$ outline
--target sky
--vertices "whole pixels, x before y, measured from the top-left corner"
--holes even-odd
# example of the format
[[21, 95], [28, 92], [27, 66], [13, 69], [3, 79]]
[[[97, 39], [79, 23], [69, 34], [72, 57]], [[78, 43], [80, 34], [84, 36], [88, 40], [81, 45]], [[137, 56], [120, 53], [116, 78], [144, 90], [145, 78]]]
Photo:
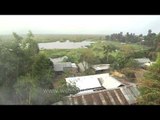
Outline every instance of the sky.
[[12, 34], [12, 32], [15, 32], [19, 34], [25, 34], [30, 30], [31, 30], [33, 34], [104, 34], [109, 35], [113, 33], [116, 33], [123, 32], [123, 34], [126, 34], [126, 32], [146, 35], [149, 29], [150, 29], [155, 33], [159, 33], [160, 31], [160, 15], [0, 15], [0, 34]]

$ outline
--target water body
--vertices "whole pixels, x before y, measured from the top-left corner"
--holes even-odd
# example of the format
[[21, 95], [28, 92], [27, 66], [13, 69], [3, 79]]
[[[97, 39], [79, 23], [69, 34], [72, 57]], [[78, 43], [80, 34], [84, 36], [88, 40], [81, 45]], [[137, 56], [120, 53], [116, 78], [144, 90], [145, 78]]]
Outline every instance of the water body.
[[86, 46], [90, 46], [92, 43], [96, 43], [94, 42], [89, 41], [85, 40], [87, 41], [77, 42], [72, 42], [68, 40], [64, 42], [56, 41], [56, 42], [42, 43], [38, 43], [39, 48], [40, 50], [45, 49], [73, 49], [82, 48], [86, 48]]

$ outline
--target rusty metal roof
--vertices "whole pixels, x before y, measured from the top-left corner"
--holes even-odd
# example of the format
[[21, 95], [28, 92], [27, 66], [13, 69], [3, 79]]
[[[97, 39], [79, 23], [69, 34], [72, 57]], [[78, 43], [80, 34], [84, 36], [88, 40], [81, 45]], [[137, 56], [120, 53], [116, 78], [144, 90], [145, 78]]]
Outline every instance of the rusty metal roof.
[[[133, 86], [126, 86], [114, 89], [106, 90], [97, 91], [89, 93], [79, 94], [74, 95], [65, 97], [61, 105], [127, 105], [136, 104], [136, 99], [139, 94], [139, 92], [136, 87], [136, 86], [131, 85]], [[56, 105], [55, 103], [54, 105]]]

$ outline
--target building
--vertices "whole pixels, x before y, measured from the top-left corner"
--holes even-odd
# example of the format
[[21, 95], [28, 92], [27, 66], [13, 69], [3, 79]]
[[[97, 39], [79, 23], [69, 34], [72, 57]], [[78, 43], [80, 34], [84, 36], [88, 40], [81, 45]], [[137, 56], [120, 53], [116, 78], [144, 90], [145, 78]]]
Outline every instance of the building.
[[62, 56], [64, 57], [54, 58], [50, 58], [50, 60], [54, 63], [64, 62], [64, 61], [68, 60], [68, 57], [66, 56]]
[[99, 64], [95, 65], [92, 65], [92, 67], [94, 70], [96, 74], [109, 72], [110, 66], [110, 64]]
[[148, 62], [150, 63], [145, 63], [144, 66], [147, 67], [151, 66], [153, 64], [157, 62]]
[[122, 80], [121, 82], [108, 74], [110, 73], [106, 73], [104, 74], [100, 74], [85, 76], [74, 77], [66, 78], [66, 80], [67, 84], [74, 85], [79, 88], [80, 91], [76, 94], [67, 96], [62, 99], [63, 100], [56, 103], [52, 104], [54, 105], [133, 105], [137, 103], [137, 97], [138, 97], [140, 93], [137, 88], [137, 86], [133, 83], [125, 82]]
[[149, 66], [155, 62], [151, 62], [149, 58], [135, 58], [137, 59], [133, 59], [138, 62], [140, 66], [144, 68]]
[[62, 62], [60, 63], [54, 63], [54, 71], [57, 72], [63, 72], [68, 70], [76, 72], [78, 71], [78, 69], [75, 63], [67, 62]]
[[149, 58], [135, 58], [137, 59], [133, 59], [135, 60], [139, 63], [142, 64], [146, 63], [150, 63], [151, 62]]
[[89, 90], [91, 91], [89, 92], [94, 91], [101, 89], [108, 89], [117, 88], [125, 85], [113, 77], [108, 74], [110, 73], [106, 73], [104, 74], [100, 74], [85, 76], [74, 77], [64, 78], [66, 79], [66, 83], [72, 85], [74, 85], [80, 89], [80, 93], [81, 91], [85, 91]]
[[77, 72], [78, 70], [78, 68], [76, 64], [75, 63], [67, 62], [63, 62], [69, 58], [66, 56], [63, 57], [57, 58], [53, 58], [55, 59], [50, 58], [50, 60], [53, 64], [54, 71], [57, 72], [63, 72], [67, 70], [73, 71]]
[[97, 91], [89, 93], [85, 93], [81, 94], [72, 95], [65, 97], [62, 101], [52, 104], [55, 105], [133, 105], [137, 103], [137, 98], [139, 95], [140, 94], [136, 86], [134, 85], [128, 85], [130, 86], [125, 86], [117, 88], [106, 90]]

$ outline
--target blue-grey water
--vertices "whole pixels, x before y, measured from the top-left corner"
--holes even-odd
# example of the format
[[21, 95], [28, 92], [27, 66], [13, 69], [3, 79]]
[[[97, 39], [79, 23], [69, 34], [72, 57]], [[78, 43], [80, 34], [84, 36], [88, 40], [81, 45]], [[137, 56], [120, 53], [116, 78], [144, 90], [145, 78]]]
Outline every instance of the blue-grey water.
[[40, 50], [45, 49], [71, 49], [82, 48], [86, 48], [86, 46], [90, 46], [92, 42], [93, 43], [95, 42], [88, 41], [76, 42], [72, 42], [68, 40], [64, 42], [56, 41], [56, 42], [42, 43], [38, 43], [39, 49], [42, 49]]

